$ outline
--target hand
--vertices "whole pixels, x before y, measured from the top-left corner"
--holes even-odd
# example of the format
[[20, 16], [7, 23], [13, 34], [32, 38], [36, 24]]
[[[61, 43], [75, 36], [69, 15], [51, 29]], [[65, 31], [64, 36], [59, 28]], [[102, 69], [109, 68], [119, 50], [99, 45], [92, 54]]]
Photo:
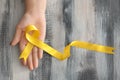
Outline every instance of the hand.
[[[40, 35], [39, 39], [43, 41], [44, 41], [45, 37], [46, 29], [46, 25], [45, 14], [43, 13], [39, 13], [38, 15], [38, 12], [28, 12], [24, 14], [24, 15], [16, 27], [16, 32], [14, 37], [11, 43], [12, 46], [15, 46], [18, 42], [19, 44], [19, 48], [21, 52], [23, 51], [27, 43], [27, 40], [26, 40], [24, 31], [26, 26], [31, 25], [35, 25], [38, 30], [40, 31]], [[29, 69], [32, 70], [38, 67], [38, 60], [42, 58], [43, 54], [43, 51], [40, 49], [36, 47], [33, 47], [33, 48], [27, 60], [26, 59], [26, 63], [23, 59], [21, 59], [21, 63], [26, 66], [28, 66]]]

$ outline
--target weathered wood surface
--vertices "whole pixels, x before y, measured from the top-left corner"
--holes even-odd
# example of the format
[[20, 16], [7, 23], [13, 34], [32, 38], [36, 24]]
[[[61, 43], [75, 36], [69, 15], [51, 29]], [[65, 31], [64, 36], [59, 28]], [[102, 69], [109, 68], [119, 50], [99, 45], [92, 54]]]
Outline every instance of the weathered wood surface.
[[17, 23], [18, 23], [24, 12], [24, 0], [0, 0], [0, 80], [120, 80], [120, 49], [120, 35], [119, 37], [120, 31], [120, 0], [47, 0], [48, 3], [47, 6], [46, 16], [47, 20], [47, 31], [46, 40], [45, 42], [57, 49], [57, 50], [62, 51], [65, 45], [69, 43], [74, 40], [81, 40], [104, 45], [113, 46], [116, 48], [115, 53], [115, 55], [111, 55], [103, 54], [97, 52], [89, 51], [84, 49], [80, 49], [72, 48], [71, 51], [71, 57], [68, 59], [64, 61], [59, 61], [45, 53], [43, 58], [39, 63], [39, 68], [35, 70], [30, 72], [29, 70], [21, 65], [18, 59], [19, 54], [19, 50], [18, 47], [10, 47], [9, 44], [12, 38], [15, 31], [15, 27]]

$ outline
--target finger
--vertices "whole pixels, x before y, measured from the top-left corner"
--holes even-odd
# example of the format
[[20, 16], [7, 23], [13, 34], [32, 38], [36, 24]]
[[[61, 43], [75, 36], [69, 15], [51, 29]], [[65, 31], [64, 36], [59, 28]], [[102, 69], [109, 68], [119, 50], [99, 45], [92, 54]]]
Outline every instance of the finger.
[[37, 56], [38, 52], [38, 48], [36, 47], [33, 48], [32, 56], [34, 68], [37, 68], [38, 66], [38, 54]]
[[29, 69], [32, 70], [33, 70], [33, 65], [32, 58], [32, 54], [31, 52], [27, 60], [27, 64]]
[[[40, 31], [41, 33], [40, 37], [39, 35], [39, 40], [43, 41], [44, 43], [45, 35], [45, 29], [43, 29]], [[41, 59], [42, 59], [43, 55], [43, 50], [39, 49], [38, 50], [38, 58]]]
[[20, 40], [22, 31], [21, 28], [17, 27], [14, 37], [11, 43], [10, 44], [10, 45], [15, 46]]
[[38, 58], [41, 59], [42, 59], [43, 55], [43, 50], [39, 49], [38, 50]]
[[[22, 33], [22, 35], [21, 40], [19, 44], [20, 51], [21, 53], [24, 49], [27, 43], [27, 42], [24, 36], [24, 33]], [[22, 59], [21, 58], [21, 62], [23, 65], [27, 65], [27, 63]]]

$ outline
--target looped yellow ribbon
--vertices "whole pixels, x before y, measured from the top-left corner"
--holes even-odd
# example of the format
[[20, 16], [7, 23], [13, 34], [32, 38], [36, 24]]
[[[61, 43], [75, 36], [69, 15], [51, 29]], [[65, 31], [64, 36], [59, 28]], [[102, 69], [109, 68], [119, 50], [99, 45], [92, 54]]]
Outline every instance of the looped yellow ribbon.
[[[84, 48], [88, 50], [91, 50], [105, 53], [110, 54], [114, 54], [113, 50], [115, 49], [112, 47], [110, 47], [99, 45], [86, 42], [78, 41], [74, 41], [72, 42], [64, 48], [64, 53], [62, 53], [51, 47], [45, 43], [38, 39], [38, 38], [40, 35], [40, 33], [38, 29], [33, 25], [30, 25], [26, 27], [25, 32], [26, 40], [27, 38], [28, 42], [25, 48], [21, 54], [19, 58], [21, 59], [22, 57], [26, 62], [26, 60], [28, 57], [33, 47], [35, 46], [45, 51], [52, 56], [60, 60], [63, 60], [69, 57], [70, 55], [70, 47], [72, 46], [80, 48]], [[28, 34], [32, 31], [33, 31], [33, 34], [32, 35]]]

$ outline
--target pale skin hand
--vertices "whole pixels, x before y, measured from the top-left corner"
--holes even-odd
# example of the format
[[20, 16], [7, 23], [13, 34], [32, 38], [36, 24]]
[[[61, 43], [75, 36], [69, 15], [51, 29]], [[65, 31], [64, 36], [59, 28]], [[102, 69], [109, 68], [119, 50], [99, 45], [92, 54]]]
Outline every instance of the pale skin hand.
[[[16, 27], [16, 32], [14, 37], [11, 43], [12, 46], [14, 46], [18, 43], [19, 43], [19, 47], [21, 52], [23, 51], [27, 43], [27, 39], [26, 41], [25, 36], [24, 30], [25, 32], [25, 27], [32, 24], [33, 26], [34, 24], [39, 31], [40, 31], [40, 35], [39, 39], [43, 41], [44, 41], [45, 38], [46, 28], [45, 12], [46, 6], [46, 0], [25, 0], [25, 2], [26, 8], [25, 13], [20, 21]], [[22, 59], [21, 60], [22, 64], [28, 66], [29, 69], [32, 70], [38, 67], [38, 60], [42, 58], [43, 54], [43, 51], [40, 49], [36, 47], [34, 47], [31, 52], [26, 62]]]

